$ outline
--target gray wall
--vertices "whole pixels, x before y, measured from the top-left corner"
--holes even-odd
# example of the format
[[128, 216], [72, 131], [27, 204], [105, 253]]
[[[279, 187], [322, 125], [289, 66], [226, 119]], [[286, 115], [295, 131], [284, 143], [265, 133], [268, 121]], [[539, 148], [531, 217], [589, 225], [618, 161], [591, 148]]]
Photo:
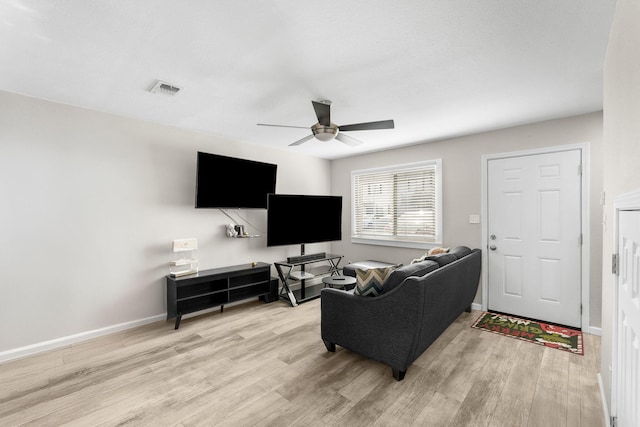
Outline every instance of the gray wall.
[[[2, 274], [2, 301], [0, 313], [0, 358], [10, 350], [156, 317], [166, 312], [164, 276], [168, 273], [168, 262], [172, 259], [171, 242], [175, 238], [196, 237], [199, 241], [200, 269], [259, 261], [274, 262], [300, 252], [298, 247], [266, 248], [266, 239], [228, 239], [223, 225], [231, 221], [218, 210], [194, 209], [196, 150], [269, 162], [278, 164], [277, 192], [330, 194], [330, 162], [281, 151], [241, 143], [12, 94], [0, 91], [0, 222], [2, 229], [0, 244], [0, 270]], [[266, 210], [241, 210], [242, 214], [262, 231], [266, 229]], [[326, 244], [309, 247], [309, 251], [330, 249]]]
[[[460, 244], [479, 249], [482, 241], [480, 224], [469, 224], [469, 215], [481, 213], [481, 155], [581, 143], [588, 143], [590, 148], [590, 173], [591, 259], [595, 261], [591, 263], [590, 304], [590, 326], [599, 327], [601, 323], [601, 266], [600, 262], [602, 239], [600, 195], [602, 188], [602, 112], [585, 115], [439, 141], [333, 161], [331, 171], [332, 194], [344, 196], [343, 229], [343, 241], [333, 244], [332, 251], [345, 255], [346, 262], [370, 259], [390, 261], [396, 263], [407, 263], [423, 254], [424, 250], [357, 244], [350, 243], [351, 227], [351, 180], [350, 175], [352, 170], [441, 158], [443, 166], [443, 246], [452, 248]], [[481, 302], [480, 290], [475, 301]]]
[[640, 189], [640, 55], [637, 42], [640, 40], [640, 3], [635, 0], [619, 0], [616, 7], [605, 63], [604, 84], [604, 187], [606, 194], [606, 203], [604, 212], [606, 216], [603, 240], [602, 313], [602, 341], [601, 374], [608, 404], [611, 408], [612, 327], [613, 319], [613, 277], [611, 273], [611, 256], [613, 252], [613, 202], [615, 197], [628, 192]]

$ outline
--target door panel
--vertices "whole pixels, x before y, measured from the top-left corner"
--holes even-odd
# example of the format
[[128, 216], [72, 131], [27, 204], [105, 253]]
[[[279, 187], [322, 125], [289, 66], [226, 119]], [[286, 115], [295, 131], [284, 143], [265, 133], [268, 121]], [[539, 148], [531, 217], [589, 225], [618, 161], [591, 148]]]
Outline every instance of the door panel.
[[488, 163], [488, 214], [489, 245], [488, 258], [488, 309], [577, 327], [581, 326], [581, 181], [580, 169], [581, 152], [577, 150], [491, 160]]
[[617, 335], [618, 345], [616, 387], [618, 426], [640, 426], [640, 415], [639, 411], [640, 393], [639, 389], [640, 385], [640, 211], [620, 211], [618, 226], [619, 233], [618, 240], [619, 244], [618, 251], [620, 258], [620, 267], [618, 283], [618, 316]]

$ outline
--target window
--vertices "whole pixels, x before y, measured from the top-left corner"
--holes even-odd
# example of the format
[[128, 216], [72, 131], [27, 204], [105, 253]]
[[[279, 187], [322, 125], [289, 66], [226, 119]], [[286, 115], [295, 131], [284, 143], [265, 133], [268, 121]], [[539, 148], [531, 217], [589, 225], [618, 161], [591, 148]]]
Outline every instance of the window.
[[352, 171], [352, 243], [360, 243], [419, 248], [424, 248], [442, 242], [441, 211], [441, 159], [429, 161], [380, 168]]

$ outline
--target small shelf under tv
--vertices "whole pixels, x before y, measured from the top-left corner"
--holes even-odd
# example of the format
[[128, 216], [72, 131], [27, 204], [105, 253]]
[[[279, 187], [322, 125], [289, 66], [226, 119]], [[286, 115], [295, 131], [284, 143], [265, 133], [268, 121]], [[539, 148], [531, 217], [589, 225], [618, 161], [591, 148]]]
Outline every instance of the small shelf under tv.
[[[322, 282], [308, 286], [307, 281], [322, 277], [329, 275], [340, 275], [339, 263], [344, 256], [332, 254], [323, 254], [323, 257], [312, 257], [308, 259], [296, 261], [282, 261], [273, 263], [283, 285], [280, 292], [280, 298], [286, 300], [294, 307], [301, 303], [318, 298], [321, 290], [323, 286]], [[310, 267], [312, 264], [325, 264], [321, 266]], [[299, 284], [299, 289], [291, 289], [298, 286]], [[312, 273], [306, 271], [312, 270]]]

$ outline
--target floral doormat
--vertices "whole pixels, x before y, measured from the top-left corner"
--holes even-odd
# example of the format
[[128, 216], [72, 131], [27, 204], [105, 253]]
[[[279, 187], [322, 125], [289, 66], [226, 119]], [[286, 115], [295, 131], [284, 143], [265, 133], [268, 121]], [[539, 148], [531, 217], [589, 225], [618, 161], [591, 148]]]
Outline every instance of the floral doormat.
[[487, 312], [483, 312], [471, 327], [515, 338], [580, 355], [584, 355], [583, 348], [583, 337], [581, 331], [563, 326], [559, 326], [497, 313]]

